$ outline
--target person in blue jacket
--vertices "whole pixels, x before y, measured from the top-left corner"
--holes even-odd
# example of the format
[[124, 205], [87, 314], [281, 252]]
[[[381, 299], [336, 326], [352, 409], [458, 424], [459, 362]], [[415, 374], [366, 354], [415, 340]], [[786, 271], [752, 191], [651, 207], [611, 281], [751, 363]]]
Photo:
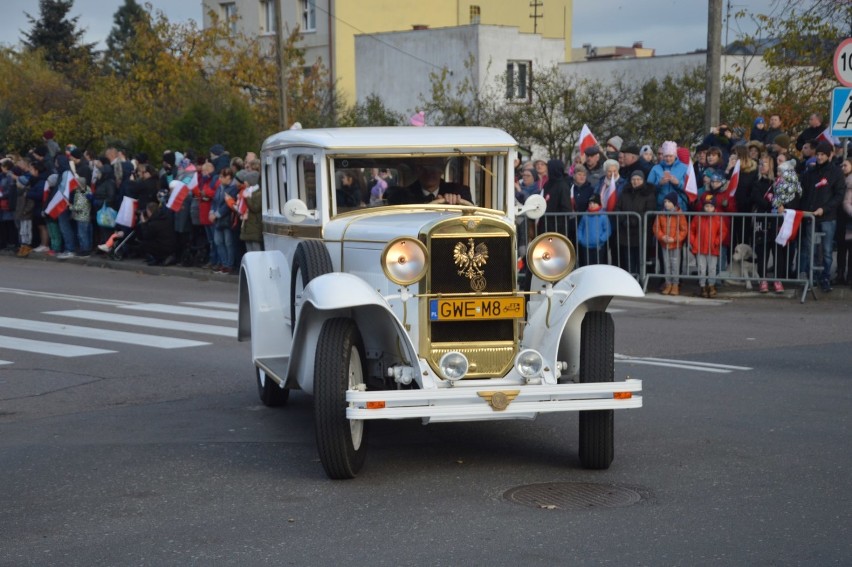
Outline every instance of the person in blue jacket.
[[656, 188], [657, 210], [663, 210], [663, 200], [668, 193], [675, 192], [678, 196], [679, 201], [678, 206], [683, 210], [687, 210], [688, 200], [684, 186], [688, 166], [677, 159], [677, 144], [672, 141], [665, 141], [662, 146], [662, 161], [653, 167], [648, 177], [647, 182]]
[[606, 246], [612, 231], [609, 219], [602, 211], [600, 196], [595, 194], [590, 197], [588, 205], [588, 213], [582, 216], [579, 222], [577, 237], [580, 248], [579, 256], [581, 265], [604, 264], [608, 263], [607, 259]]

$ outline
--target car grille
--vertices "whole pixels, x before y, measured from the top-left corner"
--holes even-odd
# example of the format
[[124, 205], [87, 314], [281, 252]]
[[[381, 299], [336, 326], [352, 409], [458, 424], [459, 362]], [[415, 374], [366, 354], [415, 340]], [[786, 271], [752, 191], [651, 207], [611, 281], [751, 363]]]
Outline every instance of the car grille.
[[[434, 294], [445, 296], [468, 296], [478, 291], [489, 294], [515, 294], [516, 259], [514, 234], [509, 226], [483, 223], [473, 230], [460, 230], [457, 220], [453, 230], [448, 230], [446, 225], [435, 228], [427, 240], [431, 265], [427, 285], [427, 293], [434, 298]], [[467, 356], [472, 368], [467, 378], [477, 378], [502, 376], [512, 364], [517, 348], [517, 319], [432, 322], [427, 320], [428, 327], [423, 351], [432, 353], [429, 359], [435, 369], [442, 354], [451, 351], [459, 351]], [[454, 262], [454, 249], [459, 242], [469, 248], [471, 238], [475, 247], [484, 244], [488, 250], [487, 262], [479, 268], [483, 271], [484, 289], [474, 289], [471, 278], [464, 274], [459, 275], [460, 267]]]

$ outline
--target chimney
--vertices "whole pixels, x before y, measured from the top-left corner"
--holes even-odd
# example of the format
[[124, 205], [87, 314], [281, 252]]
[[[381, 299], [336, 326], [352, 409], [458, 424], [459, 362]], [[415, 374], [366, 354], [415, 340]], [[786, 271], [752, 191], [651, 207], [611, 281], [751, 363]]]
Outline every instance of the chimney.
[[425, 24], [415, 24], [411, 26], [414, 31], [426, 30], [430, 27], [429, 26]]
[[632, 46], [635, 49], [642, 49], [643, 47], [643, 42], [641, 41], [635, 41]]

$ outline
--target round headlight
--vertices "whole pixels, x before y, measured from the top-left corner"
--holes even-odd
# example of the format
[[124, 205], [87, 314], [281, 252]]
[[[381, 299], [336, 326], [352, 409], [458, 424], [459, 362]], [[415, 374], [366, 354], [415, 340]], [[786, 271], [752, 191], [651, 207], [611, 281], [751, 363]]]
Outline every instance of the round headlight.
[[462, 353], [455, 351], [444, 353], [439, 362], [439, 369], [444, 378], [453, 381], [463, 378], [467, 374], [469, 367], [469, 363], [466, 357]]
[[530, 243], [527, 250], [527, 264], [534, 275], [543, 281], [554, 282], [564, 278], [574, 267], [576, 260], [576, 253], [573, 245], [565, 236], [558, 233], [544, 233]]
[[391, 281], [399, 285], [408, 286], [422, 279], [426, 273], [427, 261], [427, 251], [425, 245], [417, 239], [402, 237], [389, 242], [383, 252], [381, 261], [384, 273]]
[[543, 360], [541, 354], [536, 351], [531, 349], [527, 349], [519, 353], [515, 362], [515, 368], [525, 379], [534, 378], [540, 374], [543, 366]]

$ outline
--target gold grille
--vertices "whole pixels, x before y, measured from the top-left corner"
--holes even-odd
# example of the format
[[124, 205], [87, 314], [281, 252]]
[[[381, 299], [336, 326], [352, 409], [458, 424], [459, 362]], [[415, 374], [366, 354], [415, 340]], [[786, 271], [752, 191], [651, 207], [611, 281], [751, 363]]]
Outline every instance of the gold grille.
[[470, 364], [470, 371], [466, 377], [470, 379], [481, 378], [487, 378], [504, 375], [512, 365], [515, 350], [512, 342], [504, 342], [498, 343], [491, 342], [481, 345], [467, 343], [464, 347], [457, 344], [450, 345], [438, 343], [432, 343], [431, 353], [433, 366], [437, 368], [441, 357], [447, 352], [456, 351], [466, 355]]

